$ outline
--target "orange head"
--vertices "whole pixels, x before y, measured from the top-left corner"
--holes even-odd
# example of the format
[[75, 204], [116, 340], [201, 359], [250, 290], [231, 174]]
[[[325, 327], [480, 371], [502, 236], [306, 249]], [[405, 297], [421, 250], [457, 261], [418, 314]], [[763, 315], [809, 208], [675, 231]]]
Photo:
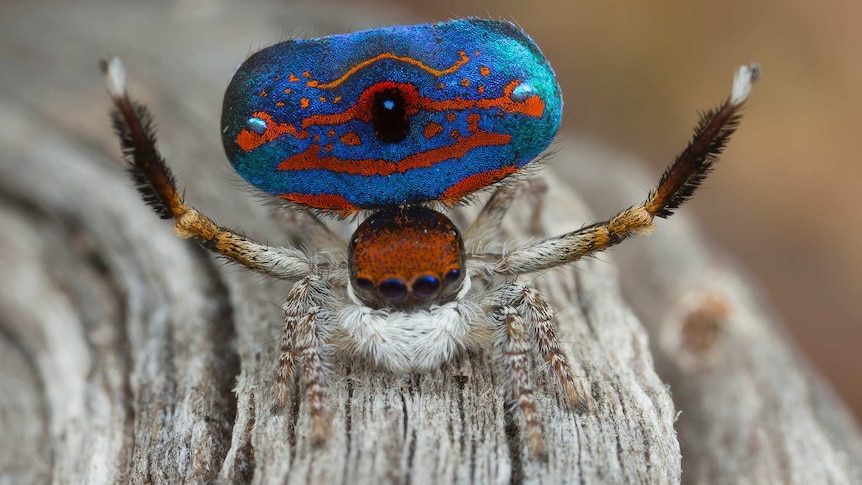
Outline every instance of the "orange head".
[[409, 307], [451, 300], [461, 288], [465, 273], [464, 264], [465, 260], [463, 242], [460, 234], [454, 223], [443, 214], [425, 207], [411, 207], [386, 209], [372, 215], [359, 226], [353, 235], [349, 249], [349, 266], [351, 283], [359, 298], [372, 306]]

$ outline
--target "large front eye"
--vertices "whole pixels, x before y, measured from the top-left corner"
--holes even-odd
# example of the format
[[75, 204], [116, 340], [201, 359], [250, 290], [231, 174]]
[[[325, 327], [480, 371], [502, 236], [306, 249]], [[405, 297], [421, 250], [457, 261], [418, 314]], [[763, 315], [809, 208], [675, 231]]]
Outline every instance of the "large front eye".
[[372, 108], [372, 120], [376, 136], [382, 141], [388, 143], [394, 143], [399, 142], [406, 138], [409, 130], [409, 122], [406, 111], [406, 104], [405, 99], [401, 91], [397, 88], [388, 88], [375, 93]]

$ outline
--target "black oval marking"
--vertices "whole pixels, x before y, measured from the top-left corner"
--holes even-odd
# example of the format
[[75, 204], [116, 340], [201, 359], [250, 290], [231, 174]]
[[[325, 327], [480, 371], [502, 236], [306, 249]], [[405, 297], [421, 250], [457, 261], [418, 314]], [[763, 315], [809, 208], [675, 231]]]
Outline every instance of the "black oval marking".
[[388, 88], [375, 93], [372, 108], [372, 120], [376, 136], [382, 141], [388, 143], [396, 143], [406, 139], [410, 126], [406, 111], [406, 101], [400, 90], [396, 88]]

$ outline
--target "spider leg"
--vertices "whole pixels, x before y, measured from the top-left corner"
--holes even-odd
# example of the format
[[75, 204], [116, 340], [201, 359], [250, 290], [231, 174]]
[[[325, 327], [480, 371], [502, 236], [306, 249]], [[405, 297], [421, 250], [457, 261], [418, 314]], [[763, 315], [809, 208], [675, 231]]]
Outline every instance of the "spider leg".
[[172, 173], [158, 151], [151, 116], [145, 107], [130, 100], [125, 89], [125, 72], [119, 59], [115, 58], [102, 63], [109, 94], [115, 106], [114, 123], [132, 177], [145, 201], [163, 218], [173, 218], [176, 224], [174, 230], [179, 237], [196, 240], [208, 249], [253, 270], [282, 279], [296, 280], [317, 271], [317, 266], [303, 253], [296, 249], [264, 245], [218, 225], [208, 217], [187, 205], [177, 187]]
[[476, 218], [464, 233], [463, 239], [465, 243], [465, 248], [468, 253], [477, 253], [490, 242], [496, 239], [501, 229], [502, 222], [506, 214], [513, 203], [526, 193], [534, 196], [534, 216], [531, 220], [536, 221], [542, 205], [544, 195], [548, 187], [539, 179], [519, 179], [513, 183], [500, 186], [487, 201]]
[[532, 336], [540, 355], [559, 380], [571, 404], [583, 410], [588, 410], [591, 406], [592, 400], [584, 382], [576, 377], [565, 353], [560, 346], [555, 327], [553, 323], [554, 313], [553, 308], [535, 288], [520, 284], [511, 285], [521, 293], [522, 303], [519, 307], [526, 316]]
[[741, 118], [740, 110], [759, 74], [759, 68], [755, 65], [741, 67], [736, 73], [730, 98], [717, 108], [703, 113], [692, 140], [663, 174], [657, 186], [642, 204], [625, 209], [607, 221], [596, 223], [566, 234], [512, 249], [499, 257], [494, 271], [501, 274], [517, 275], [563, 265], [608, 248], [636, 235], [648, 234], [652, 230], [655, 217], [668, 218], [675, 209], [688, 200], [710, 172], [727, 142], [736, 129]]
[[528, 329], [515, 306], [505, 305], [498, 308], [494, 316], [503, 325], [498, 335], [498, 344], [501, 348], [504, 363], [511, 386], [512, 398], [524, 417], [527, 440], [531, 453], [538, 456], [544, 454], [544, 443], [533, 391], [531, 371], [531, 346]]
[[524, 284], [515, 282], [504, 286], [493, 292], [486, 301], [486, 305], [491, 307], [489, 313], [500, 325], [502, 331], [498, 332], [498, 346], [502, 349], [515, 401], [524, 414], [528, 439], [532, 452], [540, 454], [543, 446], [541, 431], [532, 392], [530, 361], [531, 351], [535, 349], [559, 380], [570, 402], [581, 409], [590, 409], [592, 400], [583, 382], [576, 378], [567, 356], [560, 346], [553, 323], [554, 311], [538, 291]]
[[285, 313], [284, 324], [281, 337], [281, 346], [278, 365], [278, 369], [276, 375], [276, 402], [281, 407], [285, 407], [287, 404], [292, 383], [295, 376], [295, 368], [298, 362], [299, 357], [296, 347], [296, 330], [299, 324], [296, 317]]
[[282, 349], [277, 376], [277, 386], [276, 395], [280, 405], [284, 405], [287, 401], [290, 385], [297, 360], [301, 361], [303, 378], [306, 388], [306, 401], [309, 405], [312, 433], [311, 439], [314, 446], [323, 442], [328, 438], [330, 428], [324, 401], [326, 390], [326, 369], [323, 356], [324, 341], [322, 334], [327, 325], [331, 315], [329, 308], [332, 291], [327, 282], [316, 275], [310, 275], [295, 283], [287, 297], [284, 307], [285, 322], [282, 339]]
[[301, 236], [302, 243], [314, 248], [322, 248], [328, 251], [343, 251], [348, 245], [347, 241], [327, 226], [320, 217], [309, 211], [297, 211], [296, 207], [284, 206], [276, 206], [272, 212], [274, 219], [293, 229], [292, 233]]

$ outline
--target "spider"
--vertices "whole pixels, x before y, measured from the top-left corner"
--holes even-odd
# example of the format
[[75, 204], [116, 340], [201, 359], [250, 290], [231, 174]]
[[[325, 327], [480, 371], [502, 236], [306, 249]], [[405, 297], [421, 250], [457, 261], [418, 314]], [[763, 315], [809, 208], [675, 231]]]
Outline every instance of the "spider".
[[[740, 121], [740, 110], [760, 72], [756, 64], [738, 68], [728, 100], [703, 114], [689, 144], [676, 158], [643, 203], [627, 208], [610, 218], [555, 237], [507, 245], [496, 251], [488, 249], [508, 208], [529, 186], [516, 176], [550, 144], [560, 123], [563, 101], [552, 70], [534, 42], [516, 26], [504, 21], [465, 19], [436, 24], [390, 27], [318, 39], [286, 41], [257, 52], [239, 68], [226, 92], [222, 118], [224, 148], [235, 170], [254, 186], [310, 214], [323, 227], [320, 216], [364, 217], [349, 241], [346, 258], [314, 254], [296, 248], [265, 245], [220, 225], [186, 203], [157, 147], [149, 111], [126, 95], [124, 68], [117, 58], [102, 63], [114, 110], [114, 123], [131, 175], [144, 199], [163, 218], [175, 220], [175, 233], [251, 270], [293, 282], [286, 299], [276, 384], [277, 401], [285, 405], [294, 378], [301, 373], [310, 410], [313, 443], [324, 443], [329, 431], [324, 400], [329, 362], [339, 354], [366, 360], [398, 374], [436, 370], [465, 350], [494, 345], [514, 404], [520, 411], [530, 451], [543, 454], [542, 430], [532, 390], [533, 358], [538, 355], [557, 379], [574, 407], [589, 408], [591, 398], [576, 378], [556, 336], [553, 310], [541, 294], [516, 277], [565, 265], [652, 230], [655, 217], [667, 218], [694, 193], [711, 169]], [[475, 192], [492, 186], [497, 188], [464, 234], [444, 213], [446, 207], [465, 202]]]

